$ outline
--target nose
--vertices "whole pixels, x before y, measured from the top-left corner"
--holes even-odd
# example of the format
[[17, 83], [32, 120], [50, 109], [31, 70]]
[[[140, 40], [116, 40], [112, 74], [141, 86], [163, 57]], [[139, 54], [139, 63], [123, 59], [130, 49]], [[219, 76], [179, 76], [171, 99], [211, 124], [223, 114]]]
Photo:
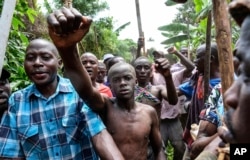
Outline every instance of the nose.
[[228, 107], [234, 108], [235, 109], [238, 105], [238, 100], [240, 95], [238, 94], [240, 94], [239, 91], [240, 85], [239, 83], [235, 81], [229, 89], [225, 92], [224, 97], [224, 101]]
[[145, 68], [143, 66], [141, 69], [141, 72], [145, 72]]
[[126, 80], [123, 78], [121, 78], [120, 83], [121, 87], [122, 86], [126, 85]]
[[42, 64], [42, 60], [38, 57], [35, 59], [35, 63], [33, 64], [37, 65], [41, 65]]

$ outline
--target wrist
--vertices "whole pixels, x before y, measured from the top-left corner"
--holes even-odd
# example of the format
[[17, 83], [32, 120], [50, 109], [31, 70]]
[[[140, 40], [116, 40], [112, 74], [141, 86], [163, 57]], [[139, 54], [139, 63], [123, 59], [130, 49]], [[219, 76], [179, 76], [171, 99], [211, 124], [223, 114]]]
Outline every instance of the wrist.
[[169, 75], [164, 75], [164, 78], [167, 80], [172, 80], [172, 74], [167, 74]]

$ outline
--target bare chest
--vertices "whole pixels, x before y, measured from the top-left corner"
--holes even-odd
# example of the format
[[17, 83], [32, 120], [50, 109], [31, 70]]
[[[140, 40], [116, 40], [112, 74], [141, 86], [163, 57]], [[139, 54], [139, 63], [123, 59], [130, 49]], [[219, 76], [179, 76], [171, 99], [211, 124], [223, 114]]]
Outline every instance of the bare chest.
[[133, 143], [139, 141], [147, 141], [151, 130], [151, 121], [149, 115], [148, 115], [143, 111], [139, 112], [135, 111], [128, 112], [127, 110], [123, 110], [114, 108], [113, 109], [109, 111], [106, 115], [106, 125], [109, 132], [115, 140], [116, 142], [125, 143]]

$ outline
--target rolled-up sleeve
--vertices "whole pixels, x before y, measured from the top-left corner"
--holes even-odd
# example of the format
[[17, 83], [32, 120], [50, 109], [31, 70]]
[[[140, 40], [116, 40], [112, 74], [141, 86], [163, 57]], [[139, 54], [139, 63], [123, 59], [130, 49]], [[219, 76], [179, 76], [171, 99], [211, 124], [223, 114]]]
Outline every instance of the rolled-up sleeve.
[[102, 131], [102, 130], [106, 128], [98, 114], [93, 111], [92, 111], [85, 103], [82, 109], [82, 110], [85, 115], [88, 128], [88, 130], [90, 133], [90, 134], [92, 137], [96, 135]]

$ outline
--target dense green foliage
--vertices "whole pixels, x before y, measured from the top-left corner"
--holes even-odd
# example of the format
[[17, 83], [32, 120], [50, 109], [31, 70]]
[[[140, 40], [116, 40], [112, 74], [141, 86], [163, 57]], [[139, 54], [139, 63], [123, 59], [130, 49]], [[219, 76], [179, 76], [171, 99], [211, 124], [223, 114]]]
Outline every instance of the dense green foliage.
[[[198, 45], [202, 44], [200, 43], [205, 43], [206, 38], [207, 20], [208, 12], [212, 10], [212, 1], [208, 0], [188, 0], [188, 1], [177, 8], [179, 12], [178, 13], [173, 21], [173, 23], [162, 26], [159, 27], [159, 29], [166, 38], [167, 39], [161, 43], [167, 46], [171, 45], [175, 45], [179, 50], [181, 46], [184, 46], [189, 47], [190, 51], [194, 52]], [[231, 21], [232, 31], [233, 47], [239, 36], [239, 28], [235, 23], [234, 21]], [[211, 40], [215, 42], [215, 36], [216, 36], [214, 23], [212, 23], [211, 32]], [[168, 6], [171, 6], [177, 4], [172, 2], [172, 0], [167, 0], [165, 4]]]
[[[54, 10], [54, 9], [59, 8], [63, 5], [61, 0], [56, 0], [51, 3], [47, 0], [43, 1], [39, 1], [41, 6], [38, 5], [36, 0], [17, 0], [16, 6], [12, 22], [11, 29], [9, 37], [8, 44], [6, 51], [5, 66], [11, 73], [11, 82], [12, 90], [15, 91], [24, 87], [31, 83], [30, 82], [27, 77], [24, 70], [23, 65], [24, 56], [26, 47], [30, 40], [37, 38], [44, 38], [49, 39], [47, 32], [46, 19], [46, 15]], [[129, 63], [133, 56], [130, 51], [135, 51], [136, 43], [129, 39], [123, 40], [118, 40], [119, 32], [125, 27], [130, 24], [124, 24], [119, 28], [115, 30], [113, 26], [113, 17], [105, 17], [93, 21], [91, 28], [89, 32], [83, 40], [78, 45], [79, 51], [79, 55], [80, 54], [86, 51], [95, 53], [99, 59], [102, 59], [103, 55], [108, 52], [124, 57]], [[98, 12], [108, 9], [108, 6], [106, 2], [102, 2], [98, 0], [74, 0], [73, 6], [79, 10], [84, 14], [82, 15], [87, 15], [94, 19]], [[0, 11], [2, 10], [3, 4], [3, 0], [0, 3]]]
[[[23, 66], [23, 62], [25, 51], [25, 49], [29, 41], [28, 38], [28, 34], [25, 30], [26, 25], [23, 20], [25, 19], [23, 18], [28, 18], [31, 23], [35, 21], [34, 20], [36, 15], [36, 11], [28, 7], [28, 3], [24, 0], [18, 0], [16, 6], [12, 22], [11, 32], [10, 30], [8, 45], [6, 49], [5, 66], [11, 73], [11, 77], [10, 79], [13, 91], [17, 90], [29, 84], [29, 81], [26, 75], [22, 66]], [[0, 4], [0, 8], [2, 9], [3, 3], [2, 1]]]

